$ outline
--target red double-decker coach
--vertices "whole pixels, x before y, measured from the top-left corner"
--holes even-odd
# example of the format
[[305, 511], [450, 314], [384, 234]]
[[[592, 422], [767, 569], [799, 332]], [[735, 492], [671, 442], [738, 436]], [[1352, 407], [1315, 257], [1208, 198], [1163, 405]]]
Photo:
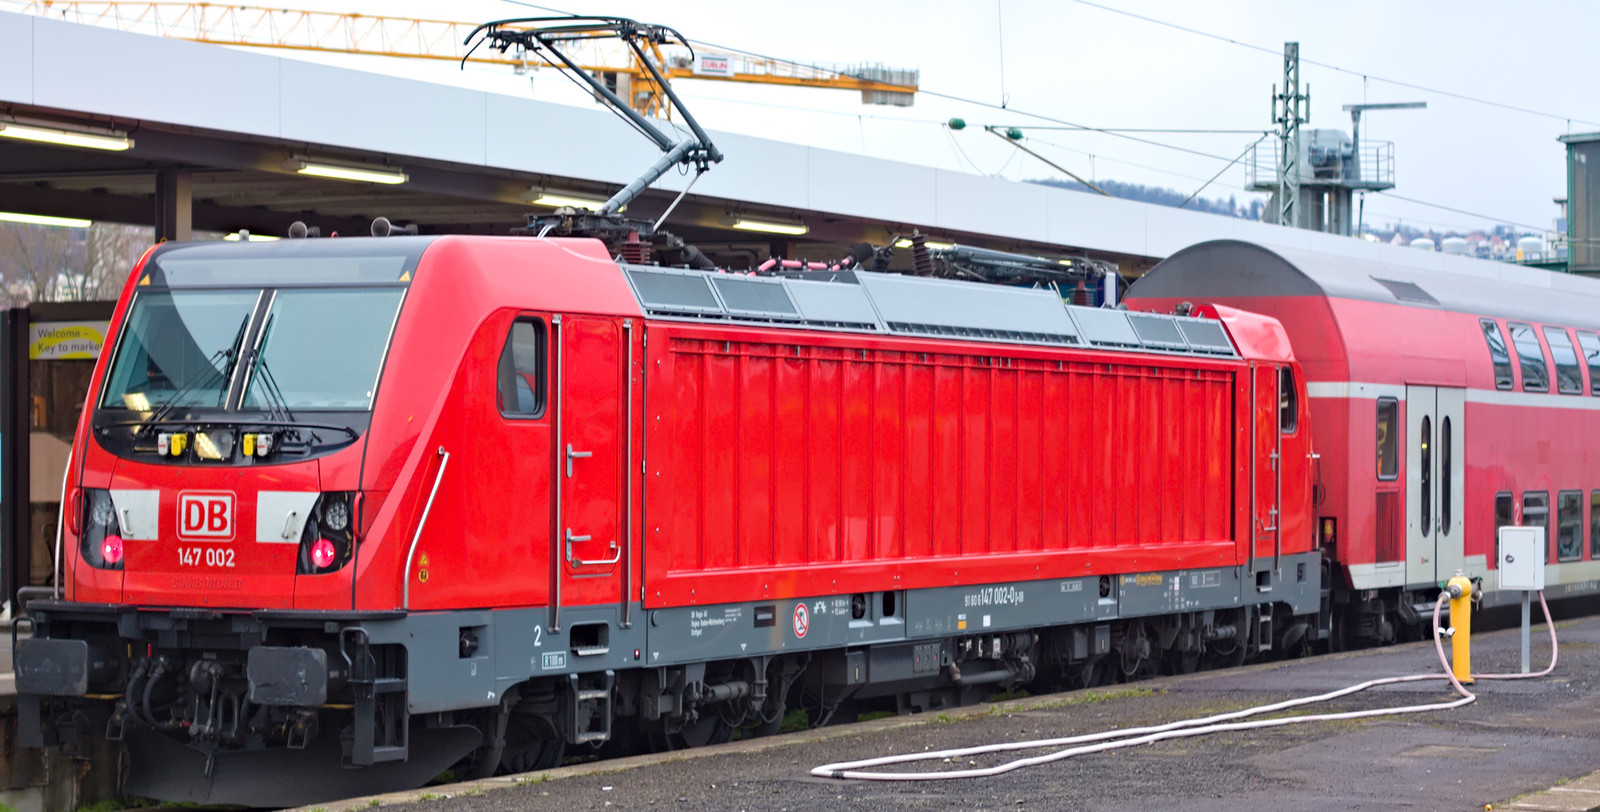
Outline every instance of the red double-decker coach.
[[1482, 580], [1490, 606], [1519, 598], [1497, 589], [1497, 528], [1517, 523], [1546, 528], [1548, 580], [1553, 598], [1596, 593], [1600, 579], [1600, 473], [1589, 460], [1588, 441], [1600, 428], [1600, 282], [1508, 264], [1444, 271], [1226, 240], [1193, 245], [1164, 260], [1130, 290], [1127, 304], [1139, 310], [1171, 311], [1187, 302], [1223, 303], [1273, 317], [1283, 325], [1306, 372], [1323, 497], [1316, 509], [1319, 544], [1337, 565], [1335, 641], [1385, 642], [1422, 633], [1425, 611], [1456, 570]]

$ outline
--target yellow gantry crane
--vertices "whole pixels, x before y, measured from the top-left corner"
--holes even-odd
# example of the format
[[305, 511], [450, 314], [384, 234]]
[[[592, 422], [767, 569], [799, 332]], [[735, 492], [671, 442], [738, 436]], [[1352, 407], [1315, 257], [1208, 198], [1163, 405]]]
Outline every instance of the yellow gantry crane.
[[[463, 43], [478, 23], [205, 3], [34, 0], [21, 10], [38, 16], [172, 38], [223, 45], [412, 58], [509, 66], [522, 73], [551, 65], [539, 55], [517, 50], [500, 52], [485, 48], [471, 53]], [[692, 79], [859, 91], [864, 104], [910, 106], [918, 89], [919, 72], [871, 63], [847, 65], [802, 63], [696, 43], [693, 56], [685, 49], [649, 47], [645, 52], [667, 80]], [[580, 65], [644, 116], [660, 116], [669, 109], [663, 94], [636, 54], [612, 40], [596, 39], [579, 44]]]

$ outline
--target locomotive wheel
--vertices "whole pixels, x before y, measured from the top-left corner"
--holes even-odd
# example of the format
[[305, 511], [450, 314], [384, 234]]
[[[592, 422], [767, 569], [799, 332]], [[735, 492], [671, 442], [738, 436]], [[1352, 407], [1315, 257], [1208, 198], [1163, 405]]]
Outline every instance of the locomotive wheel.
[[1165, 661], [1169, 673], [1177, 675], [1194, 673], [1200, 668], [1202, 652], [1198, 650], [1186, 650], [1173, 649], [1166, 652]]
[[695, 722], [682, 725], [673, 731], [674, 720], [664, 717], [654, 723], [646, 722], [646, 732], [652, 751], [661, 752], [694, 748], [731, 741], [733, 729], [713, 710], [702, 713]]
[[563, 758], [566, 744], [565, 740], [551, 725], [547, 719], [526, 714], [514, 714], [508, 722], [505, 737], [505, 743], [500, 760], [500, 772], [508, 774], [550, 769], [559, 766]]

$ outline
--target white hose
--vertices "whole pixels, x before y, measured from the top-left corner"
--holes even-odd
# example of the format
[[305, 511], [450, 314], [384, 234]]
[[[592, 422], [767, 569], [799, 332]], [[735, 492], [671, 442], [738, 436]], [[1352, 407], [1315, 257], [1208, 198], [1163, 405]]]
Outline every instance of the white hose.
[[[1380, 678], [1327, 693], [1243, 710], [1156, 726], [1115, 730], [1079, 736], [1003, 743], [835, 763], [814, 768], [810, 773], [816, 777], [881, 781], [923, 781], [996, 776], [1019, 768], [1049, 763], [1081, 755], [1161, 741], [1231, 731], [1258, 729], [1306, 723], [1436, 711], [1466, 706], [1477, 698], [1455, 678], [1443, 649], [1439, 621], [1442, 605], [1450, 598], [1446, 592], [1440, 595], [1434, 609], [1434, 642], [1444, 673]], [[1334, 699], [1382, 685], [1447, 679], [1461, 697], [1453, 701], [1410, 706], [1239, 722], [1233, 720]], [[1045, 755], [1019, 759], [991, 767], [961, 770], [902, 773], [864, 772], [868, 768], [921, 761], [956, 759], [982, 754], [1063, 746], [1079, 745]], [[1546, 670], [1524, 674], [1474, 674], [1474, 679], [1524, 679], [1548, 675], [1556, 667], [1558, 652], [1553, 621], [1541, 590], [1539, 596], [1551, 640], [1551, 658]]]

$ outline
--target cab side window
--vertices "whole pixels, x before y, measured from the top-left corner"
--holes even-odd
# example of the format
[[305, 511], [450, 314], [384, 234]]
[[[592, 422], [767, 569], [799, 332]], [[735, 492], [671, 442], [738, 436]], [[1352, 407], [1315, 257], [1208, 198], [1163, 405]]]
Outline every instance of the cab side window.
[[1511, 338], [1517, 352], [1520, 364], [1524, 390], [1528, 391], [1545, 392], [1549, 390], [1548, 370], [1545, 361], [1544, 354], [1533, 327], [1526, 323], [1508, 322]]
[[497, 368], [497, 400], [500, 412], [507, 417], [524, 418], [538, 418], [545, 412], [545, 332], [543, 320], [520, 318], [514, 322], [506, 340]]
[[1292, 434], [1297, 430], [1298, 410], [1298, 400], [1293, 373], [1288, 366], [1280, 368], [1279, 379], [1279, 405], [1280, 433], [1285, 434]]

